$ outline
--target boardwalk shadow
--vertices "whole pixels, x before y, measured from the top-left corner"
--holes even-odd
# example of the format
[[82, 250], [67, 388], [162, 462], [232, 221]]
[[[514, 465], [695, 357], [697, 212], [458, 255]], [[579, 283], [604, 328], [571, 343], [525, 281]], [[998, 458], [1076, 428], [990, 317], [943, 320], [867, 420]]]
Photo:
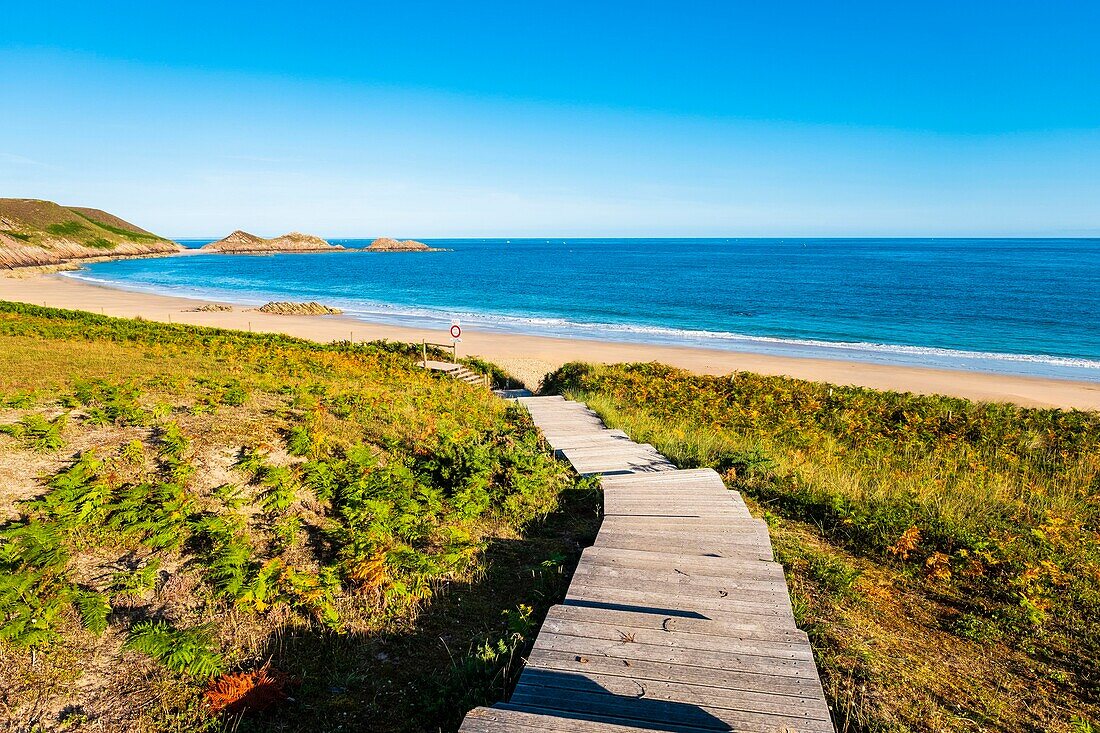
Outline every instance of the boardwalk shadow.
[[513, 704], [537, 708], [540, 713], [566, 719], [614, 723], [652, 730], [669, 730], [692, 729], [723, 731], [734, 730], [729, 724], [696, 705], [647, 697], [649, 681], [625, 677], [615, 678], [620, 687], [631, 690], [627, 694], [613, 692], [583, 674], [533, 668], [526, 668], [512, 699]]
[[707, 620], [710, 618], [695, 611], [690, 611], [683, 609], [665, 608], [608, 602], [572, 599], [567, 598], [562, 601], [561, 605], [619, 611], [652, 614], [656, 615]]

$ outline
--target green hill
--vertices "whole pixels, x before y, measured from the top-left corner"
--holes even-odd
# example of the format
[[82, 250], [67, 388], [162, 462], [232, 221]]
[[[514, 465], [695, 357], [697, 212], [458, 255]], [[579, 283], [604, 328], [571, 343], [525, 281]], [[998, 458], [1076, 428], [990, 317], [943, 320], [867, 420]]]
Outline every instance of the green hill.
[[62, 206], [53, 202], [33, 199], [0, 198], [0, 268], [63, 264], [70, 261], [105, 256], [137, 256], [155, 254], [168, 254], [181, 250], [180, 245], [134, 225], [118, 217], [98, 209]]

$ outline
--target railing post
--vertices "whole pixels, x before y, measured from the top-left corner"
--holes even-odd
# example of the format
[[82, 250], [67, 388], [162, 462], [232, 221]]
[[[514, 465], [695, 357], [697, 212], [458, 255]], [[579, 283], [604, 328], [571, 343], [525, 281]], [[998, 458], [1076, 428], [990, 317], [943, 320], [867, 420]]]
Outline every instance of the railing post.
[[426, 341], [422, 341], [423, 366], [423, 368], [427, 369], [427, 358], [426, 345]]

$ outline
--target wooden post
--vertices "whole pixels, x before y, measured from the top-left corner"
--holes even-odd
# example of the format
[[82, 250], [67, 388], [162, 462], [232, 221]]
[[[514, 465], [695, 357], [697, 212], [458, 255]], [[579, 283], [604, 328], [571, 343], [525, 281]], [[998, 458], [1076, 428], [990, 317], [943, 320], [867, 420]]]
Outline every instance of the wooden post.
[[423, 365], [426, 370], [427, 367], [427, 358], [426, 345], [426, 341], [422, 341]]

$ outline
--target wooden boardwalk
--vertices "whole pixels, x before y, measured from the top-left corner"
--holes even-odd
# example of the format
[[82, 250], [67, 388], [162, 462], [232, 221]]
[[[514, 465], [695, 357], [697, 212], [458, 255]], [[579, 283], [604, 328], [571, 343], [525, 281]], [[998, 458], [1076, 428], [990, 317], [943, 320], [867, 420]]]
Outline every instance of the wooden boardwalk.
[[782, 569], [774, 560], [766, 524], [751, 517], [739, 493], [728, 490], [713, 469], [678, 470], [651, 446], [634, 443], [624, 432], [607, 429], [597, 415], [581, 404], [556, 397], [520, 397], [552, 447], [581, 474], [600, 474], [604, 495], [604, 519], [594, 546], [584, 550], [563, 603], [550, 609], [509, 702], [470, 711], [460, 730], [466, 733], [502, 733], [520, 731], [579, 733], [629, 733], [633, 731], [726, 731], [830, 733], [834, 731], [806, 634], [796, 628]]

